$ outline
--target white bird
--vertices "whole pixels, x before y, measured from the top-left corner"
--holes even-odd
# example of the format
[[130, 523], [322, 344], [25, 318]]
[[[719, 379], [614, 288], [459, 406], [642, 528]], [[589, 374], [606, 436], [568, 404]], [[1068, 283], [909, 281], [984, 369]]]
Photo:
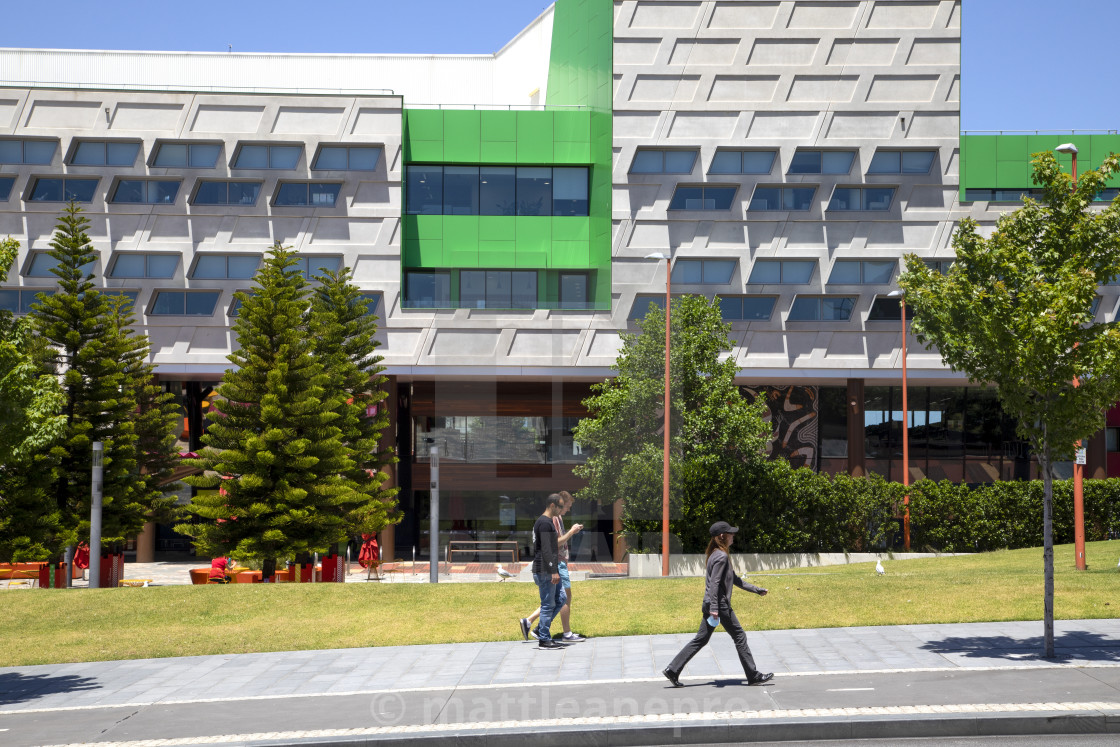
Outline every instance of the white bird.
[[877, 575], [885, 575], [885, 570], [880, 560], [877, 560], [875, 568]]
[[497, 572], [500, 577], [500, 582], [505, 580], [513, 577], [513, 574], [512, 574], [501, 566], [499, 565], [497, 568]]

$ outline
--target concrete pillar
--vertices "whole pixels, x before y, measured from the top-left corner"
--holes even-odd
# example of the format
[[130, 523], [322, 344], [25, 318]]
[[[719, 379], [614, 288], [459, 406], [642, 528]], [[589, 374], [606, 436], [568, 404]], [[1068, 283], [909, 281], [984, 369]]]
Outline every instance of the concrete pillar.
[[154, 562], [155, 543], [156, 535], [156, 524], [153, 522], [147, 522], [144, 526], [142, 531], [136, 538], [136, 563], [145, 563]]
[[865, 441], [864, 418], [865, 396], [864, 379], [847, 379], [847, 425], [848, 471], [851, 476], [866, 476], [865, 461]]

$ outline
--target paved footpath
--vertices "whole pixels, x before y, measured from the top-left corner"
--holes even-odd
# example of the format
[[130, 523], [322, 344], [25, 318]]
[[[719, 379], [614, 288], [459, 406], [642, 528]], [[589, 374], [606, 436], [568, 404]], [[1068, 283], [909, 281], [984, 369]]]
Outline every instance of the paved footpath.
[[748, 635], [758, 663], [777, 675], [767, 686], [745, 687], [729, 637], [721, 630], [685, 670], [684, 688], [674, 689], [658, 674], [689, 636], [667, 635], [593, 639], [552, 652], [521, 641], [270, 653], [0, 668], [0, 744], [7, 746], [68, 744], [167, 745], [203, 744], [376, 745], [585, 745], [695, 744], [824, 738], [944, 737], [995, 734], [1120, 733], [1120, 619], [1056, 622], [1057, 659], [1040, 659], [1042, 622], [899, 626], [755, 632]]

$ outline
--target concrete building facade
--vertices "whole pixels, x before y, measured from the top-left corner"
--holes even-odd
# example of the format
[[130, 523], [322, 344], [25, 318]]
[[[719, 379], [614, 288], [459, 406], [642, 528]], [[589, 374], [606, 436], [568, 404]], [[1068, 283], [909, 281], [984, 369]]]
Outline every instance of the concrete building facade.
[[[959, 126], [961, 2], [953, 0], [559, 0], [495, 55], [268, 55], [0, 49], [0, 231], [22, 242], [18, 266], [0, 293], [0, 304], [21, 313], [54, 284], [46, 249], [65, 199], [81, 201], [99, 259], [93, 270], [104, 289], [133, 294], [140, 329], [149, 335], [160, 381], [182, 398], [184, 448], [197, 447], [202, 409], [228, 364], [235, 290], [247, 289], [263, 251], [276, 242], [299, 249], [308, 273], [346, 265], [375, 305], [390, 389], [404, 521], [386, 540], [393, 553], [427, 555], [428, 444], [441, 444], [441, 548], [450, 539], [524, 538], [543, 494], [579, 487], [570, 470], [586, 457], [570, 434], [591, 384], [609, 376], [624, 333], [654, 303], [664, 303], [665, 261], [648, 255], [671, 254], [674, 291], [718, 297], [731, 328], [744, 393], [771, 401], [775, 453], [815, 469], [899, 477], [901, 312], [894, 291], [905, 253], [948, 267], [955, 223], [966, 215], [990, 226], [1009, 204], [969, 189], [1013, 189], [981, 169], [963, 185]], [[912, 475], [976, 482], [1029, 475], [1030, 459], [991, 397], [910, 340]], [[616, 555], [616, 509], [577, 506], [577, 516], [589, 527], [581, 558]], [[1104, 475], [1104, 435], [1092, 446], [1090, 474]], [[154, 548], [171, 552], [181, 541], [161, 527]], [[1117, 287], [1105, 287], [1099, 314], [1114, 313]]]

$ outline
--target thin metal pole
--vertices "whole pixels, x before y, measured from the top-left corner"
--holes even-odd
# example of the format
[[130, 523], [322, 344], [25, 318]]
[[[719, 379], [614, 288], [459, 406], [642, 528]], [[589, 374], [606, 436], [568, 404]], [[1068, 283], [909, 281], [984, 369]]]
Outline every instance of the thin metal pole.
[[100, 566], [102, 519], [103, 450], [103, 444], [99, 441], [92, 443], [92, 492], [89, 555], [90, 559], [88, 588], [100, 588]]
[[[1075, 445], [1076, 450], [1073, 471], [1075, 555], [1075, 565], [1077, 570], [1087, 570], [1085, 551], [1084, 507], [1083, 486], [1084, 465], [1081, 461], [1082, 440], [1078, 440]], [[1072, 155], [1072, 189], [1076, 192], [1077, 178], [1077, 155], [1075, 151]], [[1079, 377], [1074, 377], [1072, 383], [1075, 388], [1079, 386]]]
[[909, 486], [909, 459], [908, 436], [909, 420], [908, 397], [907, 360], [907, 333], [905, 296], [900, 298], [902, 333], [901, 353], [902, 359], [902, 406], [903, 412], [902, 435], [903, 461], [903, 483], [905, 490], [903, 503], [904, 507], [903, 527], [904, 533], [904, 549], [910, 551], [910, 518], [909, 505], [910, 501]]
[[663, 480], [662, 577], [669, 576], [669, 486], [670, 468], [669, 464], [670, 436], [670, 326], [671, 304], [671, 257], [666, 257], [665, 344], [664, 418], [663, 423]]
[[430, 526], [429, 530], [430, 536], [429, 547], [430, 565], [430, 583], [438, 583], [439, 567], [438, 553], [439, 549], [439, 455], [438, 446], [433, 444], [430, 449]]

